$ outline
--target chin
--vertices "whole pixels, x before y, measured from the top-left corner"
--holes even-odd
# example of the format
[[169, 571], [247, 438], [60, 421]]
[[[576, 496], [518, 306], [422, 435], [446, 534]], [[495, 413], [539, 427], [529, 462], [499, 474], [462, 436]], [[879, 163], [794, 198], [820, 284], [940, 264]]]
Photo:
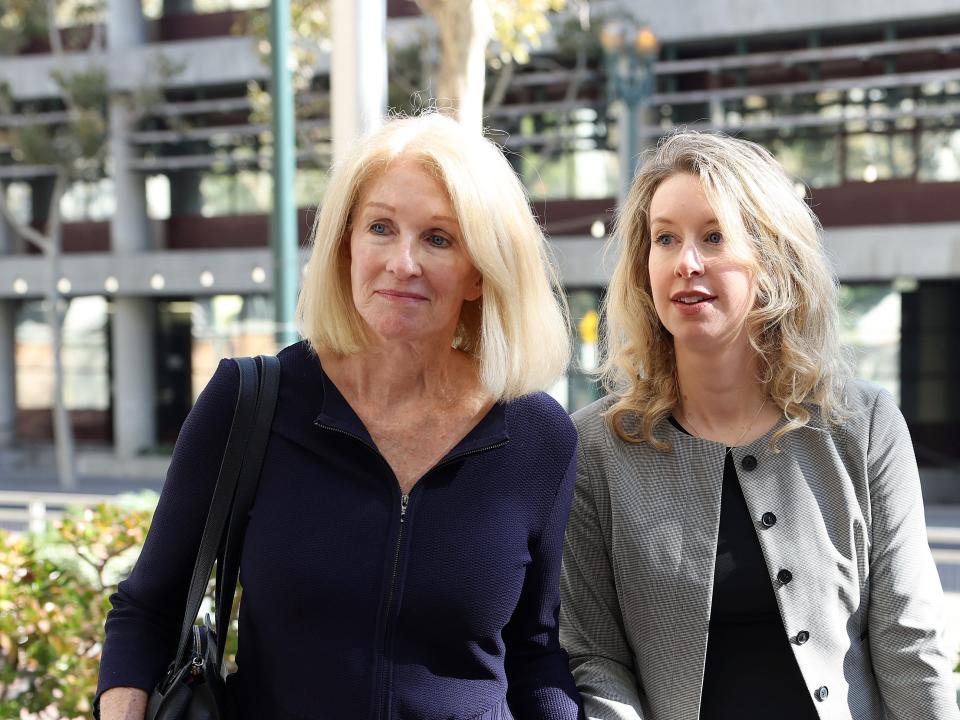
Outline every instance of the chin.
[[704, 330], [706, 329], [684, 328], [680, 333], [672, 333], [675, 347], [680, 347], [684, 349], [699, 352], [706, 352], [718, 349], [722, 343], [719, 337], [712, 333]]

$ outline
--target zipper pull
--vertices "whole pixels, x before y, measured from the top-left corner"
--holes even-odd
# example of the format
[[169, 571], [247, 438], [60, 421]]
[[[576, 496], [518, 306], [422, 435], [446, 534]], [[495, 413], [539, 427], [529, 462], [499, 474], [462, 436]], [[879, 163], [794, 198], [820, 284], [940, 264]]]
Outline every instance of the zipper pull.
[[405, 518], [409, 501], [409, 493], [404, 493], [401, 497], [401, 509], [400, 518], [402, 524]]

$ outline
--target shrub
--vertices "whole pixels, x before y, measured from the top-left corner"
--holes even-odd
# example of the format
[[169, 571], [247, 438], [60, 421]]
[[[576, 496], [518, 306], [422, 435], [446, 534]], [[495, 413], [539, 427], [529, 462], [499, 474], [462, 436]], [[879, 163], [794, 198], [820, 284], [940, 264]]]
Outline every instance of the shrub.
[[152, 511], [104, 504], [69, 513], [48, 533], [40, 535], [0, 531], [0, 717], [10, 718], [21, 717], [21, 710], [47, 718], [89, 717], [97, 679], [104, 620], [109, 608], [109, 597], [120, 578], [128, 572], [143, 541]]

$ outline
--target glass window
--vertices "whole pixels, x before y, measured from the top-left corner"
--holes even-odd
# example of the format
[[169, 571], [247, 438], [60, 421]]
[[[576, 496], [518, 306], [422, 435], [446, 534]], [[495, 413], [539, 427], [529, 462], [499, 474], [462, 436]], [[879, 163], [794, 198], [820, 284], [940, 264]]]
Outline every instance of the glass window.
[[602, 295], [602, 289], [580, 289], [566, 291], [572, 325], [572, 361], [564, 382], [565, 407], [571, 412], [584, 407], [600, 397], [602, 390], [592, 374], [597, 370], [599, 360], [600, 310]]
[[171, 214], [171, 186], [169, 176], [162, 175], [151, 175], [146, 178], [146, 200], [148, 217], [157, 220], [168, 219]]
[[809, 137], [796, 136], [787, 138], [774, 138], [765, 144], [784, 167], [789, 175], [814, 188], [835, 186], [841, 183], [840, 166], [838, 155], [840, 137], [835, 136], [827, 137]]
[[310, 168], [299, 168], [295, 176], [295, 193], [297, 208], [316, 208], [323, 198], [329, 178], [328, 171], [324, 169]]
[[534, 199], [552, 198], [581, 199], [611, 197], [616, 195], [618, 186], [617, 156], [615, 152], [607, 149], [606, 124], [593, 108], [581, 108], [567, 113], [543, 113], [526, 115], [520, 119], [516, 128], [510, 130], [509, 146], [514, 152], [508, 156]]
[[[69, 410], [106, 410], [110, 407], [109, 359], [109, 349], [107, 300], [99, 296], [72, 298], [64, 317], [62, 333], [63, 341], [64, 401]], [[51, 408], [53, 400], [54, 371], [52, 348], [52, 337], [45, 313], [46, 301], [27, 301], [21, 305], [17, 314], [15, 334], [16, 378], [16, 401], [19, 408], [28, 409]]]
[[537, 199], [559, 198], [568, 199], [583, 199], [613, 197], [617, 194], [618, 180], [618, 160], [615, 152], [607, 150], [567, 150], [548, 156], [537, 150], [526, 148], [521, 153], [521, 167], [522, 179], [532, 198]]
[[855, 182], [866, 182], [912, 176], [915, 164], [912, 136], [906, 133], [889, 134], [869, 133], [860, 133], [846, 136], [846, 179]]
[[191, 365], [193, 400], [197, 397], [212, 376], [221, 358], [228, 357], [276, 352], [273, 301], [267, 296], [218, 295], [190, 301], [192, 328], [192, 350]]
[[[14, 181], [6, 185], [6, 196], [7, 206], [12, 215], [19, 223], [26, 224], [30, 222], [32, 214], [32, 193], [28, 183], [20, 181]], [[0, 183], [0, 192], [2, 192], [4, 185]]]
[[960, 130], [941, 129], [943, 130], [927, 130], [921, 133], [920, 140], [920, 161], [918, 171], [918, 176], [921, 181], [960, 181]]
[[201, 214], [206, 217], [253, 213], [265, 213], [270, 211], [272, 206], [272, 178], [268, 172], [243, 170], [230, 174], [208, 173], [203, 176], [200, 187], [202, 201]]
[[107, 220], [113, 216], [116, 210], [116, 198], [113, 178], [103, 178], [97, 181], [87, 182], [79, 181], [72, 184], [67, 188], [61, 200], [60, 206], [63, 220], [67, 222], [76, 221], [100, 221]]
[[852, 353], [855, 376], [874, 382], [888, 390], [899, 403], [900, 393], [901, 294], [888, 284], [846, 284], [841, 287], [840, 297], [842, 309], [841, 341]]

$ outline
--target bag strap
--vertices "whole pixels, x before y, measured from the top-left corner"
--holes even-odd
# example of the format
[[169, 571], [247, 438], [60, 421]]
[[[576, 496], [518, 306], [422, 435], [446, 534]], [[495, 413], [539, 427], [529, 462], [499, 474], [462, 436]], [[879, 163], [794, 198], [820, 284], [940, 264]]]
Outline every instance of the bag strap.
[[[255, 423], [248, 444], [236, 491], [222, 551], [217, 560], [216, 604], [217, 656], [218, 666], [222, 662], [239, 573], [242, 550], [249, 513], [254, 501], [278, 395], [280, 376], [280, 362], [275, 356], [260, 356], [260, 380]], [[242, 359], [250, 362], [250, 357]]]
[[208, 512], [189, 587], [177, 653], [174, 659], [175, 667], [185, 662], [190, 646], [193, 626], [208, 585], [214, 563], [223, 546], [224, 534], [247, 448], [248, 442], [257, 420], [258, 381], [256, 364], [252, 358], [236, 358], [240, 371], [240, 379], [236, 405], [214, 492]]

